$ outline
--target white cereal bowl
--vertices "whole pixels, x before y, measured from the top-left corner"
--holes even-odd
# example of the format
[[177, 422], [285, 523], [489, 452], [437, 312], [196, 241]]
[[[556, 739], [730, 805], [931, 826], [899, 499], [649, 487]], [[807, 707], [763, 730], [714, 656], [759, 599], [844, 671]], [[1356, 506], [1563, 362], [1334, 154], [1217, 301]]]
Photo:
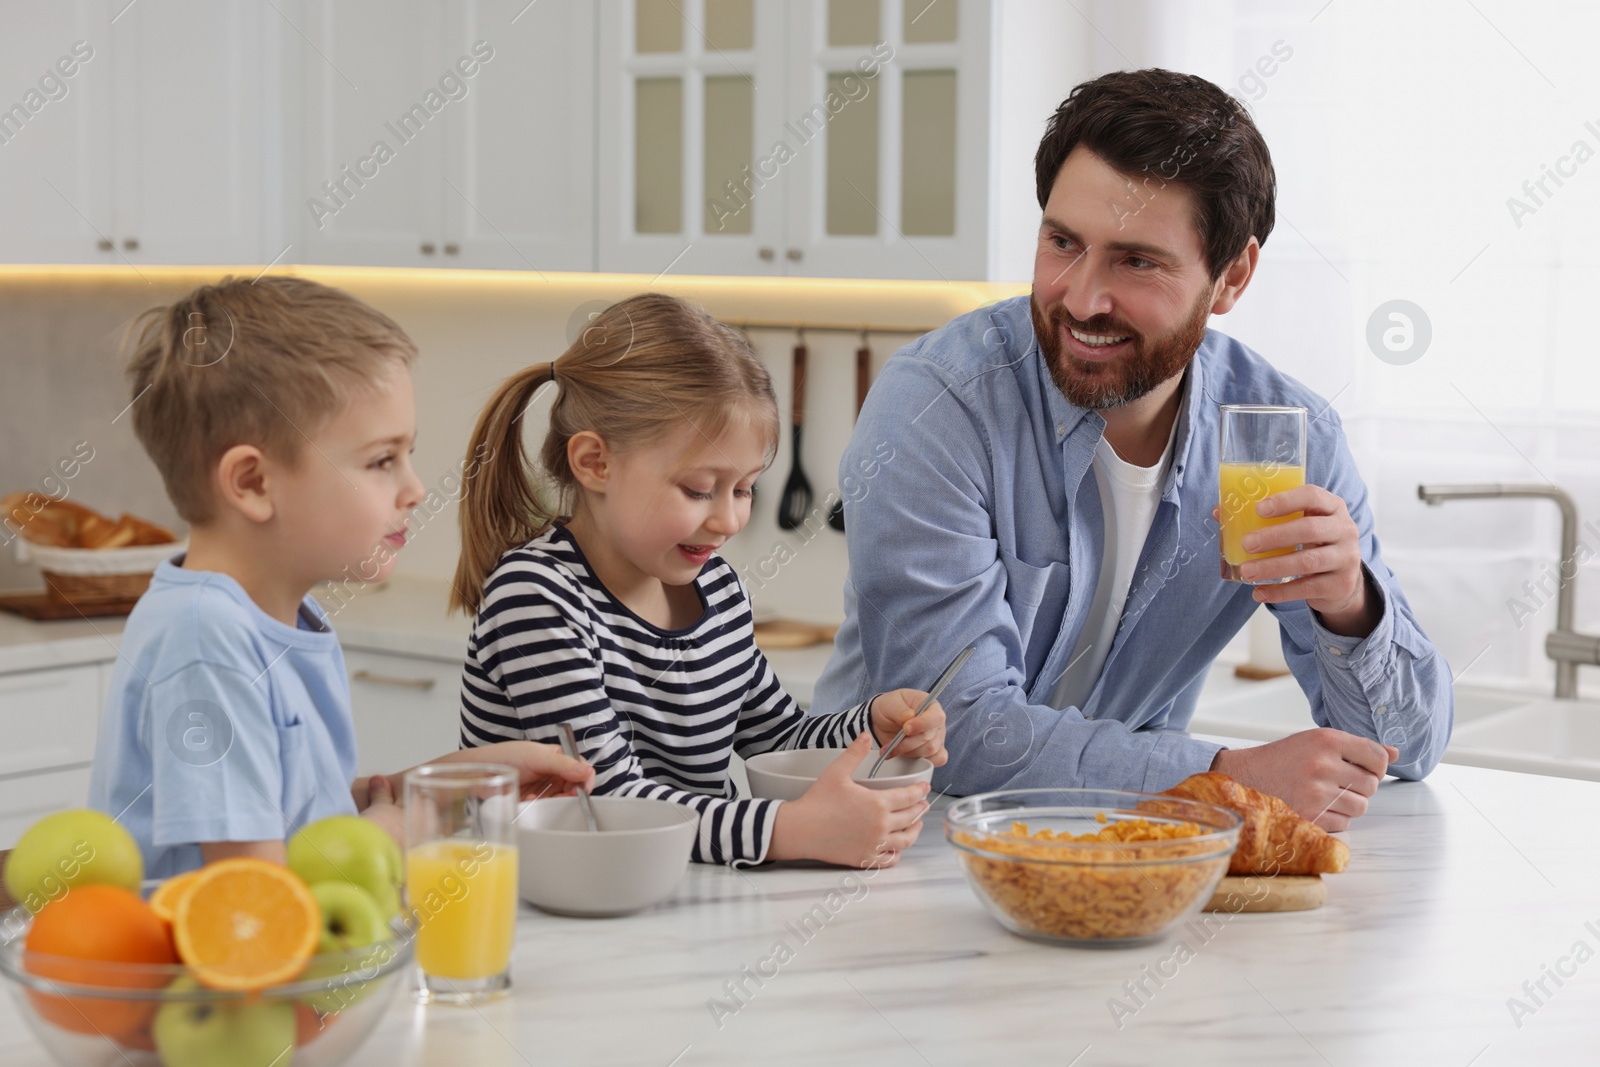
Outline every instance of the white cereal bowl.
[[[845, 749], [798, 749], [762, 753], [747, 759], [745, 767], [752, 794], [759, 799], [798, 800], [825, 769], [844, 753]], [[862, 762], [853, 775], [854, 780], [867, 787], [877, 789], [891, 789], [931, 780], [934, 768], [927, 759], [896, 757], [886, 760], [877, 777], [870, 779], [865, 778], [877, 756], [875, 752]]]
[[582, 917], [619, 917], [651, 906], [671, 896], [688, 867], [699, 818], [691, 808], [669, 801], [643, 798], [596, 796], [590, 797], [600, 832], [589, 832], [576, 797], [547, 798], [520, 804], [515, 824], [519, 855], [519, 896], [536, 907], [555, 914]]

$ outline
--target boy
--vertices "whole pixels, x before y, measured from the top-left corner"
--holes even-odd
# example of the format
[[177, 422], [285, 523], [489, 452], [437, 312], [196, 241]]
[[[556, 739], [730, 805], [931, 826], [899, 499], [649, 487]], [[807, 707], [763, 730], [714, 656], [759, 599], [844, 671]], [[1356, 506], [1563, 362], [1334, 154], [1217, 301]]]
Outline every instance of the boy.
[[[394, 321], [343, 292], [299, 278], [263, 277], [252, 283], [229, 278], [141, 315], [129, 331], [133, 426], [190, 531], [188, 550], [162, 563], [127, 622], [93, 762], [89, 804], [120, 819], [144, 851], [147, 877], [163, 878], [227, 856], [251, 855], [283, 862], [286, 838], [311, 821], [358, 811], [400, 837], [400, 813], [389, 778], [354, 779], [356, 757], [348, 685], [340, 645], [310, 591], [319, 582], [353, 572], [382, 581], [405, 542], [408, 515], [425, 493], [408, 460], [416, 430], [410, 368], [417, 348]], [[517, 742], [440, 757], [513, 765], [521, 773], [524, 793], [564, 793], [592, 778], [593, 770], [545, 745]]]

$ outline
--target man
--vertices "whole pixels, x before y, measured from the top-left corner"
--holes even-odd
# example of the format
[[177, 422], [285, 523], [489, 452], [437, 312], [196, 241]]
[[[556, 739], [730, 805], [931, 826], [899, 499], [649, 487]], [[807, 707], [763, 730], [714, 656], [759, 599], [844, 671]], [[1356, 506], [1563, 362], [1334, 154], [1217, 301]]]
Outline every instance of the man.
[[[1330, 405], [1235, 340], [1207, 328], [1208, 315], [1228, 312], [1246, 290], [1274, 221], [1275, 177], [1267, 147], [1249, 117], [1221, 88], [1194, 76], [1151, 70], [1113, 73], [1077, 87], [1052, 118], [1035, 159], [1042, 218], [1031, 294], [959, 318], [895, 354], [872, 390], [841, 465], [841, 476], [872, 472], [848, 514], [847, 618], [815, 695], [817, 707], [843, 707], [881, 689], [929, 684], [950, 657], [968, 643], [978, 650], [944, 694], [951, 758], [934, 783], [955, 794], [1031, 786], [1094, 786], [1157, 791], [1208, 768], [1283, 798], [1305, 817], [1337, 831], [1362, 814], [1385, 773], [1418, 780], [1435, 767], [1451, 734], [1450, 670], [1423, 633], [1379, 551], [1365, 489]], [[1247, 581], [1295, 580], [1254, 586], [1219, 578], [1218, 405], [1226, 403], [1297, 405], [1308, 409], [1307, 484], [1260, 500], [1261, 515], [1303, 515], [1259, 532], [1247, 551], [1290, 550], [1244, 566]], [[1183, 734], [1211, 662], [1261, 603], [1277, 617], [1288, 664], [1308, 696], [1317, 727], [1259, 748], [1228, 749]]]

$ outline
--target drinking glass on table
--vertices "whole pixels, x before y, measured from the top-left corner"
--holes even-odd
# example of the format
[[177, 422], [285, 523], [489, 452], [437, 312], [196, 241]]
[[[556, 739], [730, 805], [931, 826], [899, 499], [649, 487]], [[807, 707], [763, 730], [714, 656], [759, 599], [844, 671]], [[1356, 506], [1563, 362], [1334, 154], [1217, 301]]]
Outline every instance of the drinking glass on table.
[[[1246, 582], [1239, 571], [1244, 562], [1292, 552], [1291, 546], [1253, 554], [1244, 550], [1241, 542], [1247, 534], [1303, 516], [1303, 511], [1267, 518], [1257, 514], [1256, 505], [1266, 497], [1305, 484], [1307, 412], [1303, 407], [1255, 405], [1220, 405], [1219, 506], [1224, 577], [1231, 581]], [[1272, 584], [1294, 580], [1287, 577], [1246, 584]]]
[[420, 1000], [471, 1003], [499, 996], [511, 987], [509, 966], [517, 908], [517, 854], [513, 826], [520, 779], [512, 767], [493, 764], [438, 763], [409, 770], [404, 779], [407, 914], [416, 936], [416, 959], [421, 972]]

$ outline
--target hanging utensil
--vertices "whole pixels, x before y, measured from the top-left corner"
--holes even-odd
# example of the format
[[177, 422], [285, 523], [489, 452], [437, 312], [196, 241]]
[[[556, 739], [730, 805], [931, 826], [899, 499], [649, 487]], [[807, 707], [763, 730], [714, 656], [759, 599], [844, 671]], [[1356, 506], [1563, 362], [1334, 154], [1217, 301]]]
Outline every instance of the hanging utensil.
[[807, 353], [803, 332], [797, 329], [797, 339], [793, 354], [792, 389], [792, 445], [791, 470], [780, 500], [778, 523], [782, 530], [795, 530], [804, 524], [812, 507], [813, 491], [802, 467], [802, 432], [804, 411]]
[[[856, 351], [856, 420], [859, 421], [859, 416], [870, 385], [872, 352], [869, 345], [867, 331], [863, 329], [861, 337], [861, 345]], [[844, 501], [842, 495], [830, 510], [827, 521], [830, 527], [840, 532], [845, 532]]]
[[958, 654], [936, 681], [920, 705], [889, 743], [883, 747], [866, 776], [869, 780], [874, 778], [880, 770], [889, 754], [904, 739], [907, 724], [927, 710], [966, 662], [976, 652], [975, 646], [968, 646]]
[[[599, 829], [587, 788], [579, 785], [576, 789], [577, 797], [589, 831], [598, 833]], [[561, 747], [566, 755], [574, 759], [580, 759], [571, 724], [563, 722], [558, 727]]]

